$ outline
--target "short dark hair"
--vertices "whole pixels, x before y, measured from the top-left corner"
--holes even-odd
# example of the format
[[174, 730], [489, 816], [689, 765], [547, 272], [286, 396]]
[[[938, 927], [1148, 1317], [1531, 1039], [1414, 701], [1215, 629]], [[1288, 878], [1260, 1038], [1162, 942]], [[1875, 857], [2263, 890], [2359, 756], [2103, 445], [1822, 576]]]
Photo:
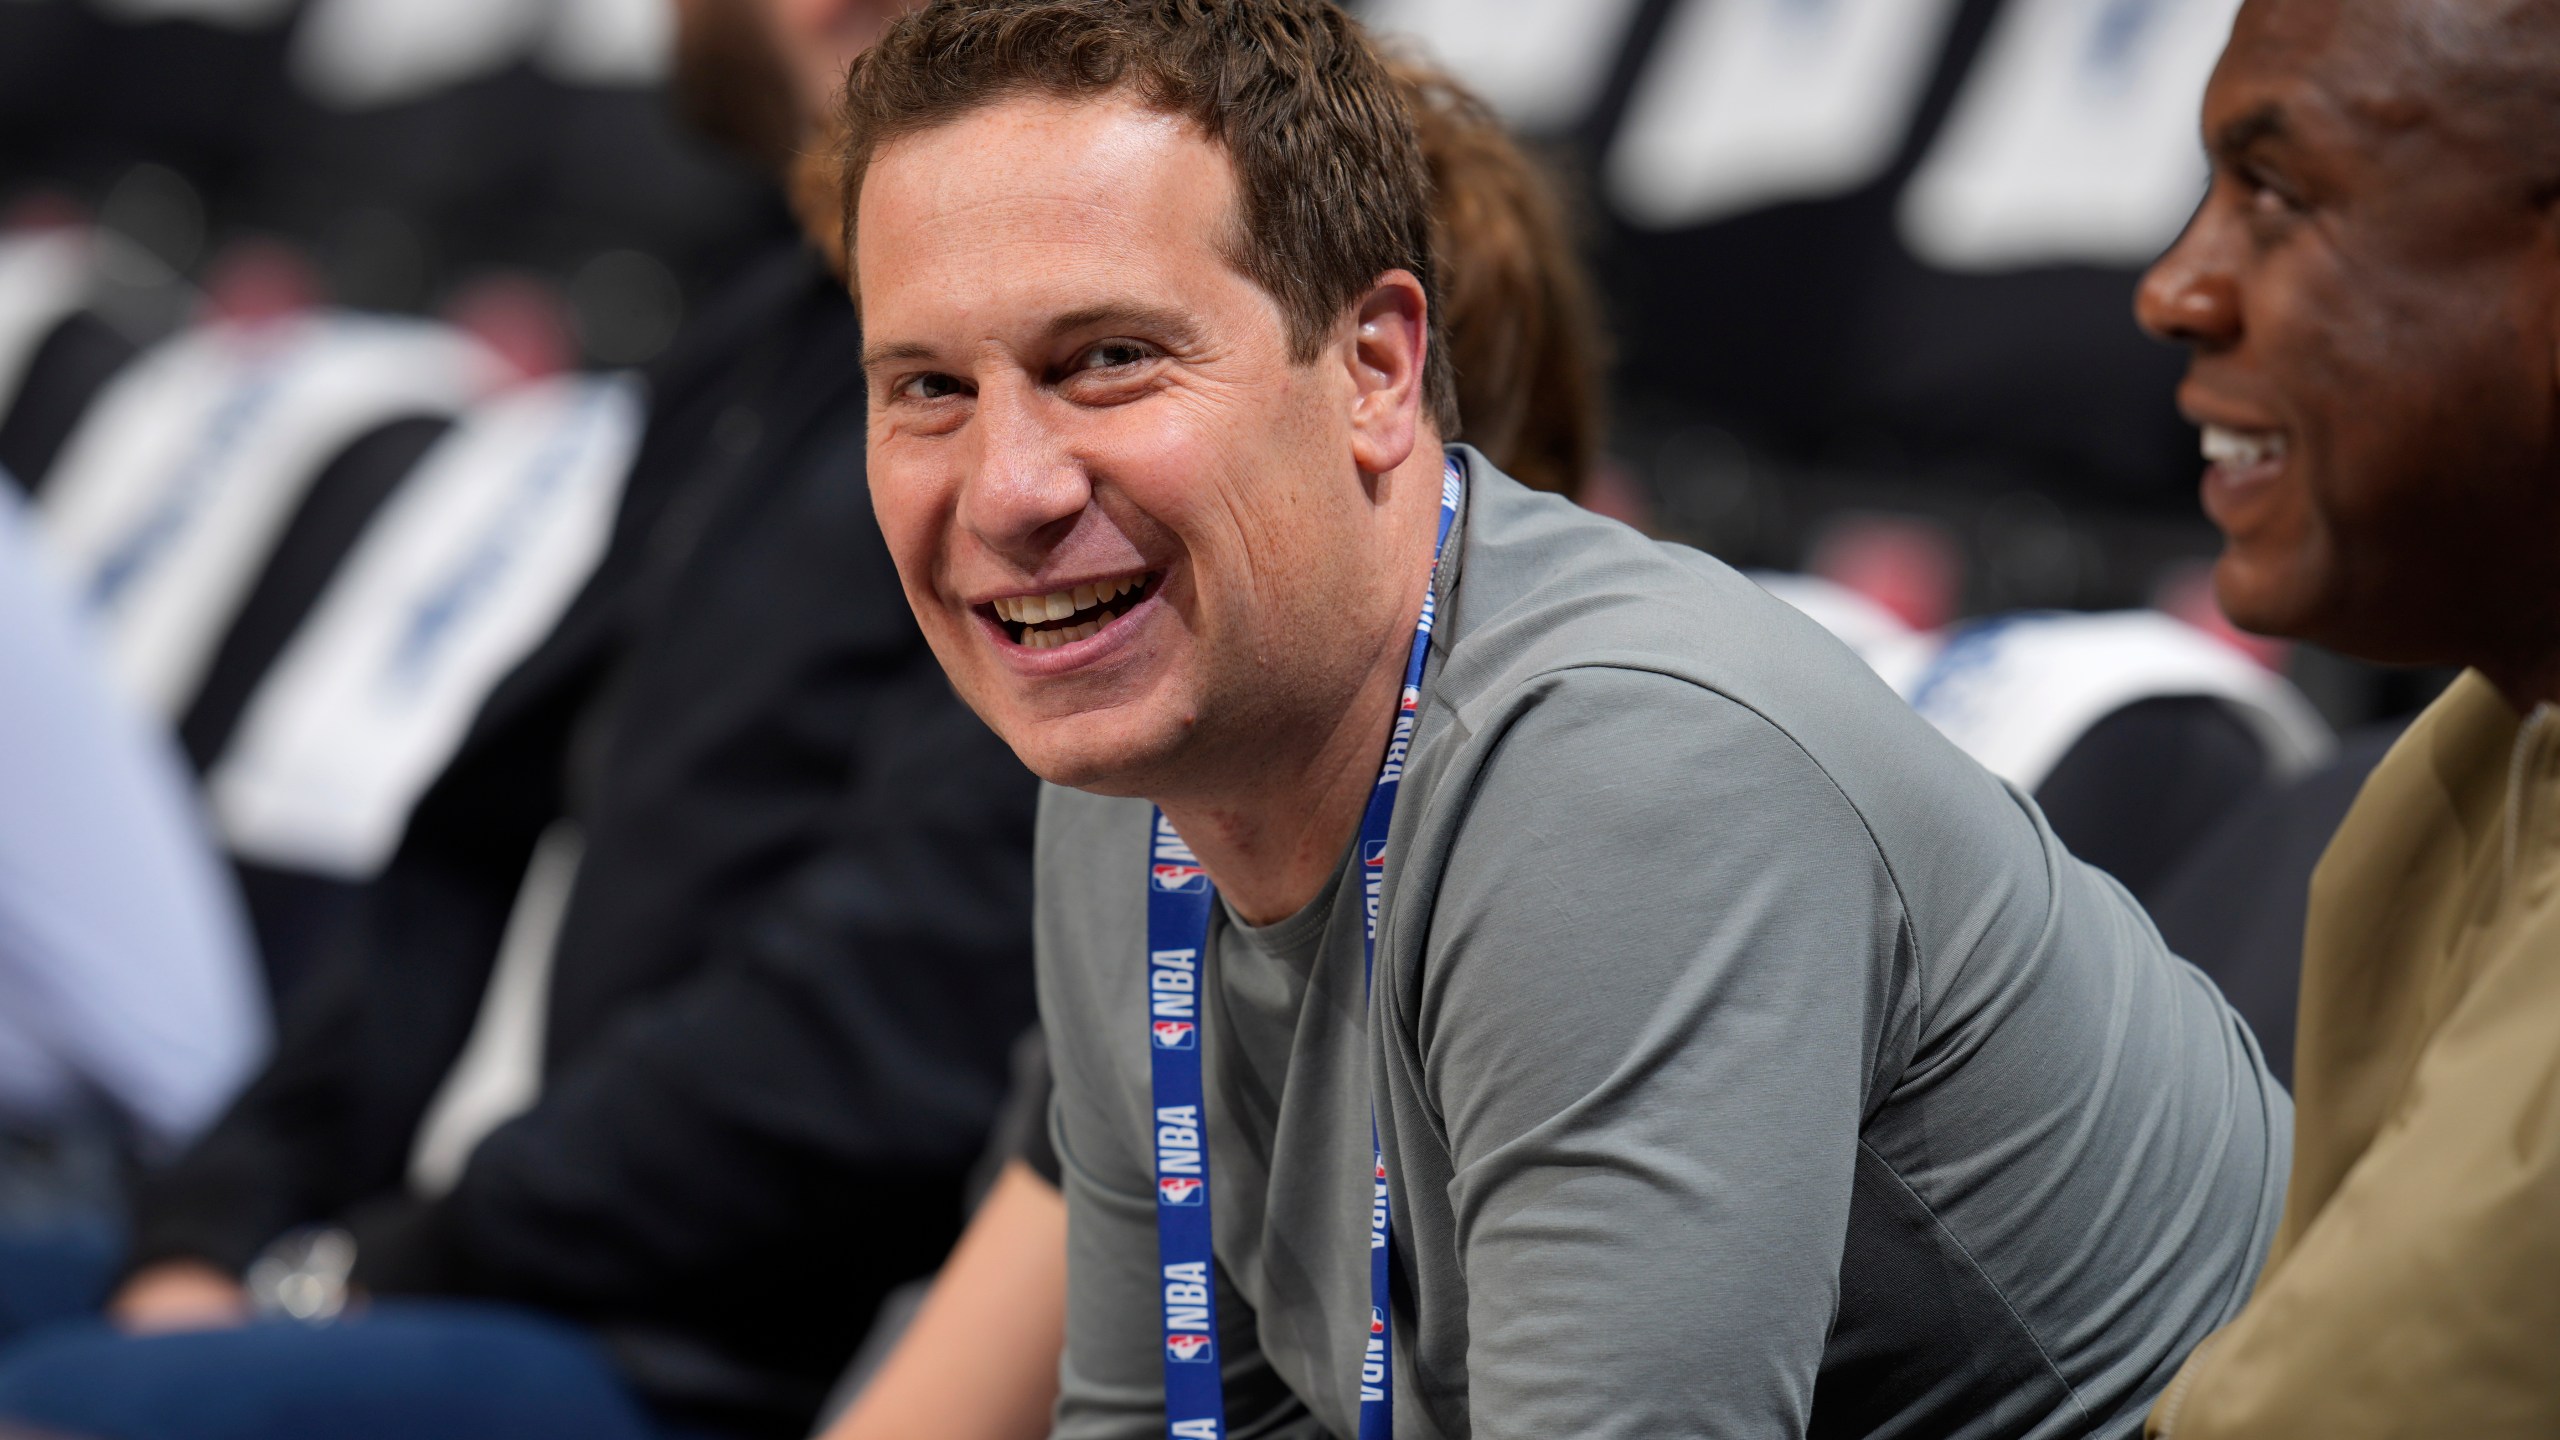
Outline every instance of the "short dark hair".
[[1425, 404], [1445, 439], [1458, 435], [1455, 388], [1441, 326], [1429, 177], [1401, 91], [1360, 25], [1329, 0], [937, 0], [899, 20], [851, 66], [840, 107], [844, 220], [849, 255], [863, 177], [880, 147], [1020, 94], [1076, 98], [1126, 94], [1151, 108], [1192, 121], [1227, 152], [1239, 182], [1239, 231], [1227, 248], [1236, 267], [1275, 298], [1287, 322], [1295, 361], [1312, 362], [1344, 312], [1390, 270], [1410, 271], [1424, 287], [1432, 331], [1426, 350]]

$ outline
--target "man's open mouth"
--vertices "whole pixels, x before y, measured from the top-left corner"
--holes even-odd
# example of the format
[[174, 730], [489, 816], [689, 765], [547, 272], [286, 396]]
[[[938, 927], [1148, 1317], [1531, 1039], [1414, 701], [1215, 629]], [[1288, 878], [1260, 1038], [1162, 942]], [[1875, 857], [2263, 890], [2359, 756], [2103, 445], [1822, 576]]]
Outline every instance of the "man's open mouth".
[[2288, 435], [2279, 431], [2248, 431], [2220, 425], [2208, 424], [2201, 429], [2201, 450], [2204, 459], [2210, 463], [2244, 469], [2282, 460], [2289, 450]]
[[991, 602], [980, 609], [999, 623], [1014, 642], [1034, 650], [1053, 648], [1088, 638], [1146, 599], [1157, 577], [1151, 572], [1137, 572], [1036, 596], [1008, 597]]

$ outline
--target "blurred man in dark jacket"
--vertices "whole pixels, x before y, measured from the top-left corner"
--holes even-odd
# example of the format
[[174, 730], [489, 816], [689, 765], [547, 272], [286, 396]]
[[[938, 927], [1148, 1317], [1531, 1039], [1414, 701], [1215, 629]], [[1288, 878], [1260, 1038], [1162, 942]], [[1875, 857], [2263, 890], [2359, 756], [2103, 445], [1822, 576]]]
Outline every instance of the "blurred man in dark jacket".
[[[1028, 1024], [1029, 776], [952, 695], [905, 606], [867, 503], [857, 319], [818, 255], [794, 237], [712, 304], [655, 379], [652, 422], [606, 560], [557, 630], [491, 698], [332, 962], [287, 1020], [278, 1058], [213, 1134], [142, 1200], [130, 1269], [110, 1308], [134, 1338], [71, 1334], [31, 1342], [0, 1366], [0, 1414], [76, 1431], [330, 1436], [657, 1435], [671, 1422], [733, 1434], [797, 1434], [889, 1288], [932, 1267], [958, 1228], [960, 1187], [1002, 1093], [1006, 1046]], [[843, 61], [869, 41], [893, 5], [694, 0], [680, 7], [680, 91], [703, 122], [783, 170]], [[537, 1091], [511, 1120], [505, 1059], [510, 1032], [540, 1039]]]

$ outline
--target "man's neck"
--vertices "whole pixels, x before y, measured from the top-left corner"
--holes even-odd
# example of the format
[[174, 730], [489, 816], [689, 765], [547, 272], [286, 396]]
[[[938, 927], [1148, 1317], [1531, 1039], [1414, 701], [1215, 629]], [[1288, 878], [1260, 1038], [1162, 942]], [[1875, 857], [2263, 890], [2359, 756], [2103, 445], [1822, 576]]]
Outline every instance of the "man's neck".
[[2518, 713], [2529, 715], [2543, 704], [2560, 704], [2560, 655], [2546, 654], [2502, 663], [2483, 662], [2476, 666]]
[[1217, 782], [1185, 794], [1156, 797], [1162, 810], [1200, 859], [1235, 915], [1251, 925], [1270, 924], [1296, 913], [1320, 895], [1340, 867], [1367, 807], [1390, 736], [1433, 556], [1440, 492], [1441, 449], [1435, 443], [1398, 472], [1401, 493], [1416, 500], [1373, 573], [1408, 578], [1383, 593], [1379, 623], [1363, 628], [1370, 661], [1346, 699], [1313, 719], [1277, 708], [1284, 721], [1267, 727], [1246, 753], [1223, 757]]
[[1296, 913], [1320, 895], [1340, 866], [1372, 794], [1402, 680], [1403, 656], [1373, 672], [1315, 745], [1295, 761], [1260, 765], [1249, 782], [1196, 801], [1163, 800], [1165, 815], [1199, 857], [1231, 909], [1248, 924], [1268, 925]]

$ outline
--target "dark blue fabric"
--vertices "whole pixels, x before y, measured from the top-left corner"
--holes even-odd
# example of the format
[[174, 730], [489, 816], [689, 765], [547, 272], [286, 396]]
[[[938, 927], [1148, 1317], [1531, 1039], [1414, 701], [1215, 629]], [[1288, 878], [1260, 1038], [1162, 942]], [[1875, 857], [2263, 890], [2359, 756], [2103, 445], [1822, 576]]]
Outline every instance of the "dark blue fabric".
[[89, 1317], [98, 1311], [117, 1273], [123, 1251], [119, 1224], [107, 1217], [64, 1215], [41, 1222], [12, 1223], [0, 1219], [0, 1347], [36, 1328]]
[[276, 1321], [233, 1330], [149, 1337], [128, 1337], [95, 1322], [46, 1331], [0, 1353], [0, 1417], [95, 1440], [566, 1440], [674, 1440], [634, 1399], [600, 1347], [580, 1331], [527, 1311], [498, 1306], [422, 1301], [382, 1305], [349, 1322], [317, 1328]]

